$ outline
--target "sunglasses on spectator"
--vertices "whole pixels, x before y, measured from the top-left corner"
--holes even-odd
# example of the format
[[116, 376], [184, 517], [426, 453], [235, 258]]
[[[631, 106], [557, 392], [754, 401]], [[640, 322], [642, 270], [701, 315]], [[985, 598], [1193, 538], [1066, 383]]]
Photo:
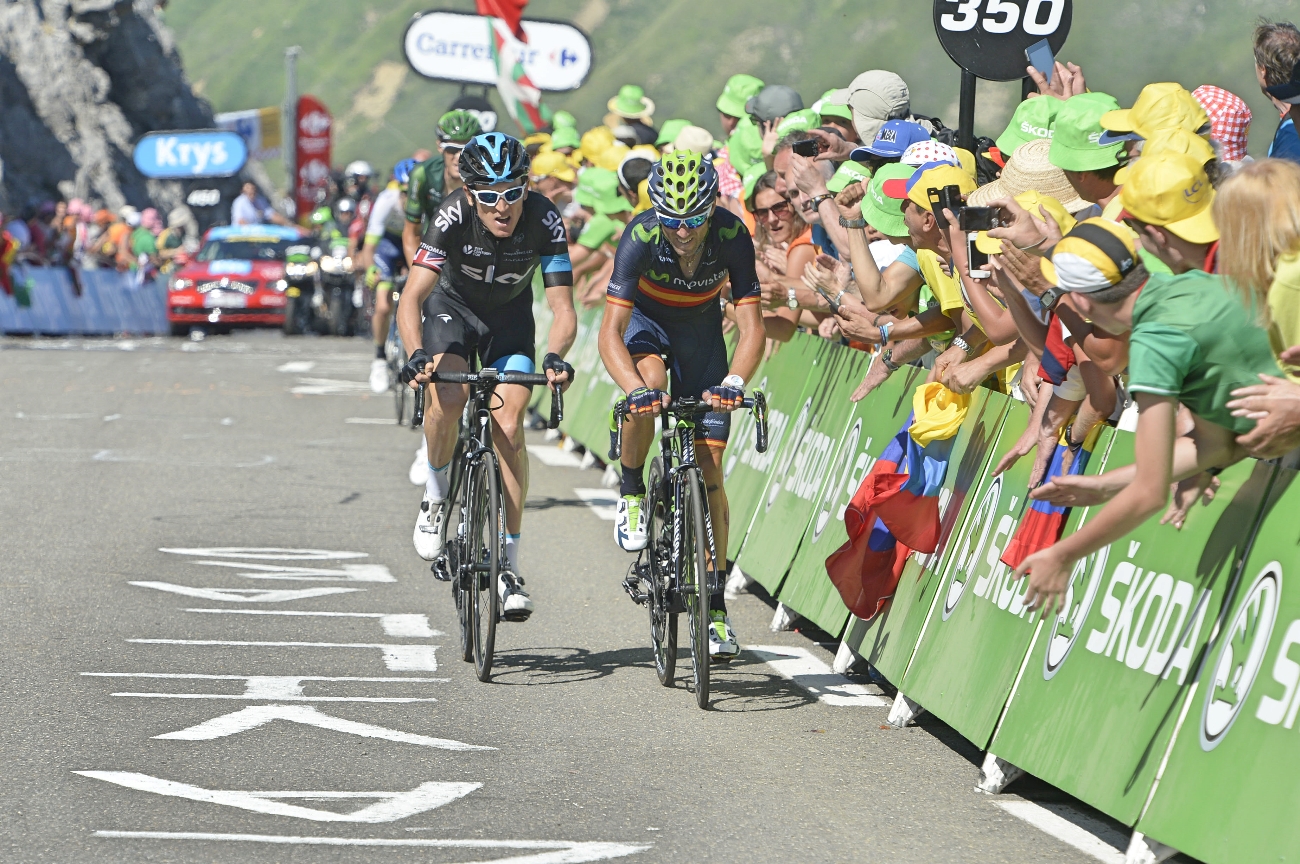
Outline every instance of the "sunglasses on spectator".
[[468, 190], [482, 206], [493, 207], [502, 199], [508, 204], [514, 204], [522, 199], [527, 189], [523, 184], [501, 191], [472, 189]]
[[763, 208], [756, 208], [753, 212], [756, 220], [761, 221], [766, 221], [767, 217], [771, 215], [781, 218], [789, 215], [791, 206], [788, 200], [781, 200], [772, 206]]
[[464, 149], [465, 145], [457, 143], [447, 143], [445, 142], [438, 145], [440, 151], [449, 154], [458, 154]]
[[660, 223], [666, 230], [676, 230], [684, 226], [689, 229], [695, 229], [705, 224], [712, 212], [711, 208], [708, 212], [683, 219], [667, 217], [661, 215], [657, 216]]

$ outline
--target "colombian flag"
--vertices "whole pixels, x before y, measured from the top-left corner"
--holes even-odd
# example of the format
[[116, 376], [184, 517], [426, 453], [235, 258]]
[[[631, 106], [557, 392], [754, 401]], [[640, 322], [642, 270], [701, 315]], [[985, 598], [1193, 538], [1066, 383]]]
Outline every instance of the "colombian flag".
[[913, 412], [876, 462], [851, 501], [844, 517], [849, 540], [826, 560], [827, 573], [852, 613], [867, 620], [880, 612], [895, 590], [907, 557], [913, 550], [929, 553], [937, 550], [940, 534], [939, 495], [960, 425], [970, 404], [970, 397], [953, 393], [935, 382], [916, 389]]
[[[1043, 501], [1032, 501], [1016, 533], [1007, 546], [1000, 559], [1005, 564], [1013, 568], [1018, 567], [1023, 560], [1034, 553], [1050, 546], [1059, 540], [1070, 514], [1070, 508], [1052, 505]], [[1043, 484], [1063, 475], [1079, 475], [1084, 473], [1104, 425], [1099, 422], [1087, 435], [1081, 449], [1077, 453], [1067, 469], [1063, 470], [1065, 459], [1069, 451], [1063, 430], [1046, 473]]]

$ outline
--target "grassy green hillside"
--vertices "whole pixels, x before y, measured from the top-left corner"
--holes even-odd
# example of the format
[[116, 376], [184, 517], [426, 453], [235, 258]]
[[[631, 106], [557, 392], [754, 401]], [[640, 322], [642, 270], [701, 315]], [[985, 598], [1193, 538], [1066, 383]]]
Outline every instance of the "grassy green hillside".
[[[958, 71], [936, 42], [929, 3], [918, 0], [823, 0], [796, 2], [762, 0], [532, 0], [528, 15], [573, 21], [591, 34], [597, 63], [587, 83], [578, 92], [549, 96], [551, 105], [573, 111], [585, 127], [601, 122], [607, 100], [623, 82], [642, 83], [658, 104], [657, 118], [684, 116], [713, 129], [718, 125], [712, 103], [728, 75], [741, 71], [797, 88], [809, 104], [826, 89], [846, 85], [856, 73], [869, 68], [894, 69], [908, 81], [917, 112], [938, 115], [955, 127]], [[218, 111], [280, 104], [283, 92], [283, 48], [296, 44], [304, 48], [299, 64], [300, 89], [322, 98], [341, 121], [335, 152], [337, 164], [360, 157], [384, 166], [431, 142], [433, 123], [458, 92], [455, 85], [429, 82], [410, 72], [401, 54], [400, 37], [411, 14], [429, 7], [473, 11], [473, 0], [310, 0], [171, 0], [165, 18], [177, 34], [187, 73]], [[1256, 16], [1300, 17], [1293, 0], [1163, 0], [1133, 4], [1124, 0], [1089, 0], [1075, 4], [1074, 25], [1062, 57], [1083, 64], [1092, 89], [1110, 92], [1127, 105], [1150, 80], [1176, 80], [1190, 88], [1209, 82], [1239, 93], [1255, 110], [1251, 152], [1262, 154], [1276, 126], [1276, 115], [1255, 84], [1249, 38]], [[1019, 84], [981, 83], [978, 127], [990, 135], [1000, 131], [1019, 96]]]

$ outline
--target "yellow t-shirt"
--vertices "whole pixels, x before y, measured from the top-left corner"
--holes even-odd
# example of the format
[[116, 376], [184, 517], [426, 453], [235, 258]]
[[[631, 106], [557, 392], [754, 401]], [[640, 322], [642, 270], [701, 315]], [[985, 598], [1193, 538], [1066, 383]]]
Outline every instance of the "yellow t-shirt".
[[[1268, 330], [1269, 341], [1275, 356], [1279, 356], [1285, 349], [1300, 345], [1300, 251], [1279, 257], [1275, 270], [1275, 275], [1268, 294], [1269, 311], [1272, 322]], [[1283, 364], [1279, 358], [1279, 364], [1289, 380], [1300, 384], [1300, 367]]]
[[[937, 253], [929, 250], [917, 250], [917, 258], [920, 272], [925, 284], [922, 290], [922, 295], [928, 290], [939, 309], [946, 314], [964, 307], [963, 297], [955, 279], [944, 272], [943, 263]], [[927, 337], [932, 347], [939, 352], [944, 351], [956, 334], [952, 329]], [[922, 307], [931, 308], [926, 298], [922, 296]]]

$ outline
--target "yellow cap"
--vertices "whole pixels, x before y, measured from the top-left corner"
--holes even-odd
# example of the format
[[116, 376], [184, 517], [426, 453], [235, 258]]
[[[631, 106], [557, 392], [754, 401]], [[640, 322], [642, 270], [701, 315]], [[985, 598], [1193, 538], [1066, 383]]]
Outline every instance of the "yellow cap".
[[925, 171], [913, 184], [907, 195], [910, 200], [924, 210], [931, 211], [931, 204], [928, 197], [928, 189], [933, 188], [940, 189], [954, 184], [959, 187], [963, 195], [967, 195], [977, 188], [974, 178], [961, 168], [951, 165], [941, 165]]
[[961, 164], [962, 169], [968, 173], [972, 179], [977, 179], [976, 158], [971, 151], [955, 147], [954, 150]]
[[522, 143], [527, 147], [535, 145], [543, 146], [551, 144], [551, 134], [543, 132], [536, 132], [524, 138]]
[[580, 141], [580, 146], [585, 158], [594, 162], [598, 155], [616, 142], [612, 130], [604, 126], [597, 126], [582, 134]]
[[624, 157], [631, 151], [628, 146], [620, 142], [616, 142], [596, 155], [593, 161], [598, 167], [617, 172]]
[[[1033, 215], [1039, 218], [1044, 218], [1049, 215], [1056, 221], [1063, 235], [1074, 229], [1077, 221], [1056, 198], [1031, 190], [1015, 196], [1014, 200]], [[986, 232], [979, 232], [976, 243], [976, 248], [987, 254], [1000, 254], [1002, 250], [1001, 240], [989, 237]]]
[[1136, 219], [1149, 224], [1168, 228], [1172, 233], [1189, 242], [1199, 244], [1213, 243], [1220, 238], [1210, 209], [1215, 195], [1202, 162], [1187, 154], [1166, 150], [1138, 159], [1129, 169], [1126, 183], [1122, 187], [1120, 198], [1124, 210]]
[[1096, 217], [1079, 223], [1053, 247], [1051, 259], [1043, 258], [1040, 265], [1045, 277], [1065, 292], [1091, 293], [1118, 285], [1138, 264], [1136, 244], [1132, 234], [1122, 225], [1100, 217]]
[[1176, 82], [1152, 83], [1143, 88], [1132, 108], [1108, 112], [1099, 119], [1103, 128], [1111, 131], [1124, 133], [1133, 132], [1143, 138], [1150, 138], [1155, 132], [1179, 127], [1195, 134], [1209, 123], [1208, 115], [1191, 93]]
[[536, 180], [546, 177], [552, 177], [567, 183], [576, 182], [576, 173], [566, 157], [562, 154], [551, 151], [540, 153], [532, 159], [529, 171], [531, 177]]
[[[1188, 155], [1203, 165], [1217, 159], [1213, 146], [1201, 136], [1181, 128], [1174, 128], [1158, 131], [1145, 141], [1140, 156], [1153, 156], [1161, 152], [1170, 151]], [[1114, 180], [1119, 185], [1123, 185], [1127, 180], [1129, 173], [1129, 165], [1117, 171]]]

